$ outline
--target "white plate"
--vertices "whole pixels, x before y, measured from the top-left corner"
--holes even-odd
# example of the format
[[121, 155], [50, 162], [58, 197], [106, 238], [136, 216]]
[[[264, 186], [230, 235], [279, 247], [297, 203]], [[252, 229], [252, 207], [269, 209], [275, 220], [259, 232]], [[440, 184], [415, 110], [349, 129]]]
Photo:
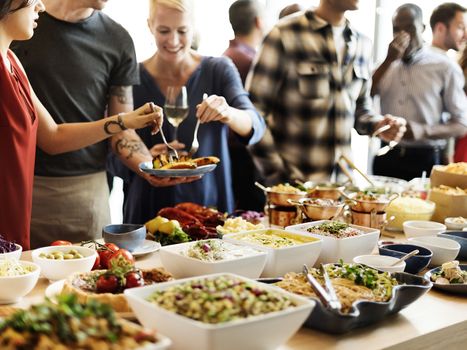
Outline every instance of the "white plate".
[[45, 292], [45, 296], [53, 301], [55, 301], [56, 296], [60, 294], [60, 293], [63, 288], [63, 284], [64, 286], [65, 279], [61, 279], [63, 280], [59, 280], [52, 283], [46, 288]]
[[[158, 242], [150, 240], [145, 240], [142, 246], [139, 247], [132, 252], [131, 252], [134, 257], [138, 257], [151, 253], [158, 251], [161, 247], [161, 244]], [[95, 241], [101, 244], [105, 244], [104, 240], [103, 239], [99, 239]]]
[[210, 164], [202, 166], [192, 169], [154, 169], [152, 162], [144, 162], [139, 164], [139, 168], [144, 172], [160, 177], [179, 177], [196, 176], [200, 176], [210, 172], [214, 170], [217, 166], [217, 164]]

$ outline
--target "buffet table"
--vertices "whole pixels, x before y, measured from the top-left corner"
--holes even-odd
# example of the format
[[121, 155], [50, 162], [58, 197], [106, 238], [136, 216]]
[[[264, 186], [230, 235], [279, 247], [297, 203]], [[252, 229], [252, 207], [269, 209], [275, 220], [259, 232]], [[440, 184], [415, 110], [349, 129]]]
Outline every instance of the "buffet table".
[[[342, 335], [332, 335], [305, 328], [301, 328], [280, 350], [299, 349], [380, 349], [459, 349], [467, 344], [467, 297], [442, 293], [432, 289], [425, 295], [405, 309], [377, 324]], [[34, 290], [18, 303], [12, 306], [23, 308], [35, 303], [43, 301], [45, 290], [50, 283], [44, 278], [40, 278]], [[158, 252], [139, 258], [136, 263], [138, 267], [145, 268], [161, 266]], [[22, 260], [31, 260], [31, 251], [22, 253]]]

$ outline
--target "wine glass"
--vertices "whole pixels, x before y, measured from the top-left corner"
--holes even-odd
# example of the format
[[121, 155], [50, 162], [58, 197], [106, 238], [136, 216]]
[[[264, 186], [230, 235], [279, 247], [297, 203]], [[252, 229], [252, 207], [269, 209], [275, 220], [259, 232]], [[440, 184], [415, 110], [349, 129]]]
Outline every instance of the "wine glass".
[[186, 86], [168, 86], [166, 98], [164, 108], [165, 115], [168, 121], [174, 128], [174, 134], [173, 141], [177, 140], [177, 131], [179, 126], [188, 115], [189, 110], [187, 92]]

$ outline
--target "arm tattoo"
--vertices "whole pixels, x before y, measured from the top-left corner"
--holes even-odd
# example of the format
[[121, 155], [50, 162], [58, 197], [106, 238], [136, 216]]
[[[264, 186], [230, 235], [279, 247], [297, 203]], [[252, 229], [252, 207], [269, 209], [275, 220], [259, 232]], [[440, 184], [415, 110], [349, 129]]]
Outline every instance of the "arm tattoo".
[[133, 105], [133, 103], [132, 86], [111, 86], [110, 89], [110, 97], [115, 96], [116, 96], [119, 103], [124, 104], [129, 104]]
[[122, 138], [115, 143], [115, 151], [118, 156], [123, 156], [125, 149], [128, 154], [124, 157], [127, 159], [131, 159], [136, 152], [145, 156], [151, 156], [145, 145], [142, 141], [138, 140]]

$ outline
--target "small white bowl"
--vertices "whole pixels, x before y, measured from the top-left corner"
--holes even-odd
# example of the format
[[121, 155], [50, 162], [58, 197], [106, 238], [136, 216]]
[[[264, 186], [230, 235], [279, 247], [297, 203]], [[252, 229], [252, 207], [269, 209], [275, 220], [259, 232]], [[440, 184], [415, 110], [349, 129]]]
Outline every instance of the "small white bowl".
[[24, 275], [12, 276], [4, 276], [0, 277], [0, 304], [10, 304], [18, 302], [21, 298], [29, 293], [35, 286], [39, 278], [40, 273], [42, 269], [36, 264], [31, 262], [25, 261], [18, 261], [23, 266], [33, 267], [33, 271]]
[[447, 238], [432, 236], [420, 236], [407, 239], [412, 243], [421, 246], [430, 250], [434, 253], [430, 263], [431, 265], [436, 266], [442, 265], [443, 263], [454, 260], [457, 256], [460, 250], [460, 244], [453, 240]]
[[[76, 246], [50, 246], [36, 249], [32, 251], [32, 260], [41, 267], [42, 273], [43, 276], [52, 281], [63, 279], [74, 273], [88, 272], [91, 271], [97, 256], [95, 249], [81, 246]], [[60, 260], [56, 260], [38, 257], [42, 253], [49, 253], [55, 251], [69, 252], [72, 248], [76, 250], [84, 257], [78, 259]]]
[[4, 253], [0, 253], [0, 259], [8, 259], [19, 260], [21, 256], [22, 250], [22, 246], [18, 244], [15, 243], [15, 245], [17, 249], [14, 251]]
[[[231, 243], [245, 245], [259, 249], [268, 253], [266, 264], [260, 277], [279, 277], [284, 275], [289, 272], [300, 272], [303, 268], [303, 264], [307, 264], [310, 267], [314, 265], [320, 254], [322, 243], [321, 239], [300, 233], [296, 233], [278, 229], [261, 229], [259, 230], [249, 231], [242, 233], [228, 234], [223, 236], [223, 239]], [[248, 239], [248, 236], [258, 234], [272, 234], [283, 237], [294, 238], [302, 242], [301, 243], [289, 246], [275, 248], [261, 244], [260, 242], [254, 242]]]
[[[175, 278], [182, 278], [224, 272], [233, 273], [250, 278], [258, 278], [261, 274], [266, 263], [267, 253], [263, 251], [244, 245], [235, 244], [216, 239], [209, 240], [190, 242], [165, 246], [161, 248], [159, 252], [162, 265], [173, 274]], [[208, 242], [210, 241], [219, 242], [219, 244], [229, 251], [234, 251], [239, 253], [227, 259], [212, 261], [205, 261], [187, 256], [186, 253], [191, 246], [200, 242]], [[244, 254], [240, 255], [243, 250]]]
[[458, 230], [460, 231], [466, 228], [467, 228], [467, 219], [462, 217], [447, 217], [444, 222], [447, 227], [447, 229], [452, 230]]
[[446, 231], [446, 226], [440, 223], [432, 221], [418, 220], [412, 220], [403, 222], [403, 228], [406, 238], [418, 237], [423, 236], [435, 236], [439, 233]]
[[363, 264], [369, 266], [378, 270], [384, 271], [392, 273], [393, 272], [403, 272], [406, 265], [405, 261], [403, 261], [394, 266], [390, 266], [394, 263], [399, 259], [394, 257], [382, 255], [361, 255], [353, 258], [353, 263]]

